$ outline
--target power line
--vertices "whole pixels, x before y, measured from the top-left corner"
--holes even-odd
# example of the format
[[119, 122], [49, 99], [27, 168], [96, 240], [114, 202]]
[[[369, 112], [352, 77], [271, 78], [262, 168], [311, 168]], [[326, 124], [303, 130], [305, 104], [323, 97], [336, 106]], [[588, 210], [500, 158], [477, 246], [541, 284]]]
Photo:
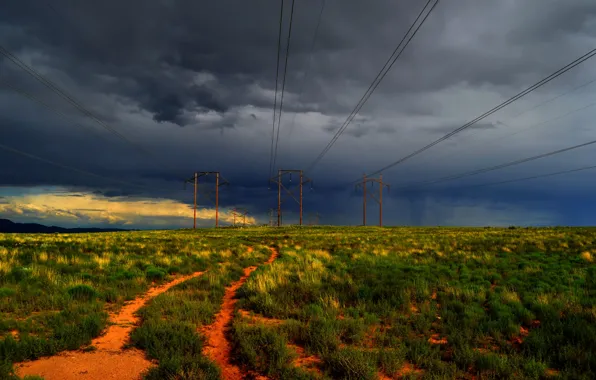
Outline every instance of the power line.
[[[485, 145], [488, 143], [498, 141], [504, 138], [513, 136], [541, 125], [550, 123], [557, 120], [564, 118], [572, 114], [594, 106], [596, 102], [595, 102], [576, 109], [565, 114], [548, 119], [524, 128], [516, 132], [504, 135], [488, 141], [480, 145]], [[596, 82], [596, 78], [591, 80], [569, 90], [554, 97], [548, 99], [507, 119], [508, 123], [522, 115], [534, 110], [572, 93], [593, 83]], [[447, 154], [436, 157], [434, 159], [450, 157], [459, 152], [452, 152]], [[502, 122], [496, 122], [507, 126], [509, 126]]]
[[[312, 170], [328, 152], [355, 117], [393, 66], [408, 45], [432, 12], [438, 4], [439, 0], [434, 3], [426, 15], [423, 18], [423, 15], [433, 0], [428, 0], [428, 1], [395, 49], [377, 75], [355, 107], [331, 140], [319, 155], [308, 168], [307, 171]], [[408, 36], [413, 29], [415, 30], [407, 40]], [[422, 17], [422, 21], [416, 27], [416, 25]]]
[[[375, 175], [404, 162], [405, 161], [427, 150], [444, 141], [458, 133], [468, 128], [505, 107], [513, 103], [546, 84], [582, 63], [596, 55], [596, 49], [592, 49], [587, 53], [558, 70], [504, 102], [467, 123], [442, 137], [410, 154], [370, 174]], [[359, 181], [357, 180], [352, 183]]]
[[[301, 88], [299, 92], [298, 101], [299, 103], [302, 98], [305, 86], [312, 68], [312, 62], [314, 50], [315, 48], [321, 22], [326, 3], [326, 0], [321, 0], [321, 6], [313, 37], [310, 50], [309, 59], [306, 70], [304, 78], [302, 80]], [[294, 113], [293, 115], [291, 124], [289, 130], [289, 136], [291, 136], [293, 130], [295, 125], [295, 121], [297, 113]]]
[[52, 91], [67, 101], [84, 114], [90, 118], [101, 126], [136, 148], [136, 149], [145, 154], [149, 153], [141, 147], [134, 143], [119, 132], [114, 129], [101, 120], [95, 115], [78, 102], [71, 96], [55, 84], [27, 65], [17, 57], [0, 45], [0, 53], [20, 68], [50, 89]]
[[[490, 143], [494, 144], [495, 142], [526, 132], [531, 129], [560, 120], [580, 111], [582, 111], [596, 106], [596, 102], [593, 102], [581, 107], [580, 107], [561, 115], [556, 116], [552, 118], [524, 127], [517, 131], [512, 133], [508, 133], [498, 137], [488, 139], [480, 144], [475, 145], [483, 146]], [[442, 159], [453, 156], [461, 151], [453, 151], [443, 155], [433, 158], [433, 160]]]
[[54, 161], [29, 153], [8, 146], [0, 143], [0, 149], [4, 150], [8, 152], [22, 156], [60, 168], [101, 179], [113, 182], [117, 182], [126, 185], [135, 187], [140, 189], [166, 191], [171, 192], [172, 189], [161, 188], [153, 187], [155, 186], [144, 185], [126, 181], [119, 179], [98, 174], [88, 170], [81, 169]]
[[71, 118], [56, 108], [41, 100], [30, 93], [24, 90], [18, 88], [8, 83], [4, 82], [0, 82], [0, 86], [3, 86], [20, 95], [44, 107], [53, 112], [65, 120], [72, 122], [74, 126], [81, 128], [85, 128], [93, 133], [94, 135], [103, 139], [103, 136], [99, 134], [96, 130], [84, 124], [77, 123], [72, 120], [70, 120]]
[[276, 119], [277, 101], [278, 86], [279, 68], [281, 45], [282, 28], [283, 20], [284, 0], [281, 0], [278, 37], [277, 52], [276, 76], [275, 83], [275, 95], [273, 111], [273, 116], [272, 131], [270, 152], [269, 173], [270, 178], [273, 173], [273, 154], [274, 150], [275, 130]]
[[565, 174], [587, 170], [596, 169], [596, 164], [595, 165], [583, 167], [561, 171], [548, 173], [545, 174], [526, 177], [508, 180], [479, 184], [478, 185], [462, 186], [465, 188], [470, 188], [490, 186], [522, 181], [543, 178]]
[[596, 78], [584, 83], [556, 96], [539, 103], [536, 105], [519, 113], [508, 119], [508, 121], [514, 120], [520, 116], [543, 106], [561, 98], [572, 93], [593, 83], [596, 82]]
[[494, 143], [495, 141], [499, 141], [505, 138], [513, 136], [527, 131], [536, 127], [556, 121], [562, 119], [580, 111], [582, 111], [592, 107], [596, 106], [596, 101], [575, 109], [566, 113], [531, 125], [523, 128], [515, 132], [498, 137], [493, 139], [489, 139], [484, 145], [487, 143]]
[[273, 171], [275, 168], [278, 148], [280, 127], [281, 127], [281, 118], [283, 110], [283, 103], [285, 90], [286, 78], [288, 63], [290, 48], [291, 37], [293, 20], [295, 0], [292, 0], [287, 40], [285, 61], [284, 72], [282, 82], [282, 88], [280, 104], [280, 109], [278, 114], [278, 118], [276, 138], [274, 153], [273, 158]]
[[82, 174], [102, 179], [134, 186], [137, 187], [145, 187], [147, 186], [140, 185], [125, 181], [109, 177], [97, 174], [90, 171], [77, 168], [67, 165], [59, 163], [54, 161], [19, 150], [2, 144], [0, 144], [0, 149], [32, 159], [42, 162], [64, 169], [70, 170]]
[[448, 176], [433, 180], [425, 181], [410, 185], [401, 186], [400, 188], [418, 187], [420, 185], [424, 185], [453, 180], [480, 174], [513, 166], [536, 160], [548, 157], [569, 151], [577, 149], [594, 144], [596, 144], [596, 139], [588, 142], [573, 146], [556, 150], [538, 155], [521, 159], [506, 163], [484, 168], [462, 173], [456, 175]]

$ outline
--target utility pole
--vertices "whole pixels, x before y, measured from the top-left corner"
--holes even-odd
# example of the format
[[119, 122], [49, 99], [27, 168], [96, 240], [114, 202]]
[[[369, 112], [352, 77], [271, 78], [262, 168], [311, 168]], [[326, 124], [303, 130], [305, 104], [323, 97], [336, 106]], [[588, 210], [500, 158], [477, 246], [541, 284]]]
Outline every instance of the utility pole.
[[[366, 226], [366, 206], [367, 196], [369, 196], [375, 200], [379, 205], [379, 226], [383, 226], [383, 188], [385, 185], [388, 189], [390, 185], [383, 182], [382, 174], [377, 178], [368, 178], [365, 173], [363, 177], [363, 181], [355, 185], [357, 189], [361, 185], [363, 189], [363, 226]], [[379, 184], [379, 197], [377, 198], [371, 193], [367, 193], [367, 186], [368, 182], [372, 184], [377, 183]]]
[[[313, 213], [309, 214], [309, 220], [308, 224], [312, 226], [313, 225], [319, 225], [320, 215], [317, 211], [316, 213]], [[314, 223], [313, 221], [314, 218]]]
[[194, 182], [194, 189], [193, 193], [194, 193], [193, 212], [194, 213], [193, 220], [193, 229], [196, 229], [196, 221], [197, 201], [197, 183], [198, 179], [197, 174], [195, 171], [193, 179], [194, 178], [193, 184]]
[[275, 211], [274, 209], [270, 209], [269, 212], [269, 226], [272, 227], [273, 227], [274, 223], [273, 221], [274, 211]]
[[234, 207], [232, 210], [233, 216], [233, 225], [236, 226], [236, 217], [243, 217], [243, 226], [246, 226], [246, 217], [248, 213], [248, 210], [243, 208], [242, 209]]
[[[194, 183], [194, 208], [193, 225], [193, 229], [196, 229], [196, 217], [197, 205], [198, 183], [198, 179], [203, 176], [214, 175], [215, 177], [215, 227], [217, 228], [219, 225], [219, 187], [225, 185], [229, 185], [229, 182], [221, 177], [220, 172], [210, 171], [205, 171], [201, 172], [195, 172], [191, 178], [184, 181], [184, 185], [186, 186], [186, 183]], [[210, 193], [204, 193], [202, 194], [211, 200]]]
[[[303, 218], [303, 185], [311, 182], [311, 191], [312, 189], [312, 181], [304, 176], [303, 170], [284, 170], [280, 169], [277, 176], [270, 179], [270, 183], [271, 182], [277, 183], [278, 187], [278, 191], [277, 224], [278, 227], [282, 225], [282, 207], [282, 188], [286, 192], [288, 196], [298, 203], [299, 207], [299, 222], [302, 226]], [[289, 175], [291, 184], [291, 179], [292, 173], [298, 173], [299, 177], [299, 181], [298, 185], [299, 189], [299, 197], [298, 199], [295, 197], [291, 188], [287, 187], [283, 184], [283, 179], [285, 175]]]
[[243, 227], [246, 227], [246, 217], [248, 213], [248, 210], [244, 209], [241, 215], [242, 215], [243, 219]]
[[282, 173], [281, 175], [281, 170], [278, 170], [278, 201], [277, 220], [277, 226], [280, 227], [281, 225], [281, 186], [282, 188], [281, 179]]
[[[366, 204], [367, 196], [366, 189], [366, 185], [364, 185], [363, 188], [363, 226], [367, 225], [366, 224]], [[364, 174], [363, 179], [364, 183], [366, 184], [367, 179], [366, 174]]]
[[216, 227], [216, 229], [219, 225], [219, 188], [220, 184], [219, 181], [220, 173], [218, 172], [215, 173], [216, 177], [216, 186], [215, 203], [216, 207], [215, 211]]

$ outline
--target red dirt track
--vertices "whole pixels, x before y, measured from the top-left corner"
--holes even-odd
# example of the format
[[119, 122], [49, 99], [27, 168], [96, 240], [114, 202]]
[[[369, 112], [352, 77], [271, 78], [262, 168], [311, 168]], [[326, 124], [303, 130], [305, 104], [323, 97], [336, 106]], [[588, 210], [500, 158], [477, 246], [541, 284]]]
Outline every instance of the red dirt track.
[[[231, 347], [225, 335], [226, 332], [232, 320], [236, 301], [235, 296], [237, 291], [246, 281], [252, 272], [258, 268], [255, 266], [244, 268], [244, 274], [240, 279], [226, 288], [221, 309], [217, 315], [214, 323], [208, 326], [204, 326], [201, 330], [205, 337], [205, 346], [202, 352], [212, 360], [216, 362], [221, 369], [222, 373], [222, 378], [228, 380], [242, 380], [244, 377], [240, 368], [232, 364], [230, 359]], [[272, 254], [265, 263], [267, 265], [272, 263], [277, 258], [278, 253], [275, 249], [271, 248]]]
[[124, 305], [118, 313], [110, 315], [110, 322], [114, 324], [109, 326], [104, 335], [94, 339], [91, 344], [97, 348], [93, 352], [74, 351], [63, 352], [58, 355], [24, 363], [15, 364], [15, 370], [19, 376], [38, 375], [47, 380], [63, 380], [94, 379], [109, 380], [113, 379], [124, 380], [133, 380], [140, 379], [142, 372], [154, 365], [151, 361], [147, 360], [143, 351], [136, 349], [122, 349], [128, 340], [134, 326], [138, 325], [139, 319], [134, 314], [153, 298], [165, 292], [174, 286], [203, 274], [205, 272], [196, 272], [151, 289], [142, 296]]

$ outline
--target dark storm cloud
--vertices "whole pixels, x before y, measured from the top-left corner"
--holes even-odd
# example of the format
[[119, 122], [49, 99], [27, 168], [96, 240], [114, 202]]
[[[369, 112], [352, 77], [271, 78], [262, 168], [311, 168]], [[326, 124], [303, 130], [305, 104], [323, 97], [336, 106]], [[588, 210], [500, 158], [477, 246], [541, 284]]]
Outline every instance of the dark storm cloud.
[[[253, 83], [272, 89], [276, 40], [275, 25], [278, 10], [266, 1], [246, 3], [229, 1], [176, 3], [129, 1], [123, 3], [107, 2], [70, 6], [64, 2], [55, 4], [58, 15], [43, 7], [33, 8], [51, 15], [42, 21], [32, 13], [25, 0], [19, 4], [14, 2], [6, 14], [6, 22], [15, 26], [26, 25], [36, 39], [32, 42], [64, 60], [52, 62], [67, 70], [80, 81], [97, 85], [94, 75], [107, 75], [116, 78], [109, 91], [124, 93], [152, 112], [157, 120], [181, 123], [180, 114], [185, 110], [203, 107], [223, 113], [231, 104], [242, 104], [249, 100], [230, 89]], [[529, 20], [503, 28], [508, 33], [483, 35], [473, 44], [453, 44], [438, 37], [443, 29], [460, 20], [464, 34], [466, 25], [475, 26], [474, 18], [500, 8], [494, 3], [461, 2], [441, 4], [420, 37], [395, 68], [404, 74], [390, 75], [386, 82], [396, 86], [383, 85], [379, 90], [389, 89], [393, 92], [432, 91], [463, 81], [473, 84], [491, 83], [497, 85], [515, 84], [529, 73], [539, 73], [541, 56], [546, 41], [584, 32], [589, 26], [587, 22], [596, 10], [593, 2], [577, 1], [571, 6], [562, 6], [560, 2], [552, 2], [542, 17], [534, 16], [530, 6], [521, 6], [530, 16]], [[372, 6], [366, 2], [329, 3], [314, 61], [313, 85], [307, 87], [308, 96], [342, 113], [353, 104], [342, 104], [320, 89], [331, 86], [340, 91], [348, 77], [353, 83], [363, 85], [371, 79], [391, 50], [398, 36], [403, 33], [421, 7], [417, 2], [399, 2], [381, 1]], [[293, 35], [288, 86], [295, 91], [306, 68], [317, 1], [307, 1], [297, 6], [296, 25]], [[192, 83], [192, 73], [212, 72], [225, 90], [219, 91]], [[508, 45], [514, 53], [526, 38], [529, 42], [523, 49], [531, 49], [522, 60], [518, 54], [488, 48], [491, 44]], [[359, 48], [366, 60], [352, 60]], [[542, 33], [552, 26], [558, 33]], [[457, 30], [452, 37], [467, 38]], [[496, 38], [483, 46], [482, 39]], [[315, 80], [322, 75], [327, 83]], [[294, 104], [286, 104], [290, 111]], [[559, 12], [567, 17], [556, 17]], [[534, 43], [539, 37], [542, 44]]]
[[[460, 125], [455, 125], [451, 124], [449, 125], [435, 126], [426, 128], [422, 128], [429, 131], [440, 135], [444, 135], [460, 127]], [[473, 125], [469, 127], [469, 129], [484, 130], [489, 130], [496, 129], [500, 127], [502, 123], [498, 122], [493, 123], [478, 123]]]
[[[0, 177], [1, 185], [60, 185], [71, 189], [94, 191], [106, 197], [151, 196], [191, 201], [191, 192], [182, 190], [180, 179], [190, 177], [196, 170], [219, 170], [232, 184], [221, 192], [222, 206], [243, 205], [262, 215], [275, 204], [276, 192], [267, 190], [267, 170], [274, 89], [279, 1], [106, 1], [100, 2], [52, 1], [52, 8], [32, 0], [8, 1], [0, 15], [0, 43], [66, 89], [110, 125], [152, 153], [148, 156], [139, 155], [133, 148], [95, 124], [5, 60], [0, 58], [0, 79], [32, 92], [84, 125], [96, 129], [104, 139], [91, 137], [37, 106], [0, 89], [2, 143], [61, 163], [125, 181], [131, 184], [98, 179], [1, 151]], [[441, 3], [395, 66], [313, 175], [319, 186], [305, 197], [309, 210], [326, 214], [329, 222], [358, 223], [359, 199], [341, 185], [366, 171], [386, 164], [454, 129], [587, 51], [594, 44], [596, 4], [593, 0], [512, 2], [460, 0]], [[320, 152], [351, 111], [424, 3], [416, 1], [328, 1], [312, 61], [309, 56], [319, 0], [297, 1], [284, 103], [279, 166], [304, 167]], [[437, 191], [431, 200], [396, 194], [389, 218], [402, 223], [436, 223], [457, 217], [443, 210], [433, 219], [422, 213], [456, 206], [466, 210], [474, 206]], [[438, 161], [432, 153], [401, 172], [385, 177], [392, 183], [441, 175], [475, 164], [497, 164], [512, 153], [486, 149], [479, 157]], [[572, 133], [541, 140], [530, 138], [518, 140], [508, 148], [521, 153], [586, 136]], [[505, 202], [519, 195], [496, 191], [483, 193], [483, 199], [473, 199], [485, 217], [495, 210], [490, 200]], [[472, 127], [479, 133], [495, 134], [505, 128], [495, 120], [486, 120]], [[584, 81], [590, 67], [588, 63], [564, 78], [571, 83]], [[560, 81], [544, 89], [545, 96], [559, 93]], [[291, 139], [287, 132], [295, 112], [297, 121]], [[550, 108], [532, 117], [549, 117]], [[523, 215], [513, 204], [511, 213]], [[305, 79], [309, 61], [313, 65]]]

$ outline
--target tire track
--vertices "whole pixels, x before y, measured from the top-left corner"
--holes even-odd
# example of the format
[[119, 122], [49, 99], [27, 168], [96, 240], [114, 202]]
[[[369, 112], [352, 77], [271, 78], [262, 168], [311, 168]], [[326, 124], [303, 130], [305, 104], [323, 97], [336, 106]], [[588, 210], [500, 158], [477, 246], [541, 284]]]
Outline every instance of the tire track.
[[75, 380], [79, 379], [124, 380], [139, 380], [143, 372], [156, 364], [146, 359], [144, 351], [135, 348], [127, 349], [122, 348], [128, 341], [133, 328], [139, 324], [140, 320], [135, 314], [152, 299], [179, 284], [203, 274], [205, 272], [196, 272], [192, 274], [181, 277], [167, 283], [151, 289], [142, 296], [124, 305], [119, 312], [110, 315], [109, 320], [111, 324], [103, 335], [93, 339], [91, 345], [97, 349], [91, 352], [75, 351], [65, 351], [57, 355], [23, 363], [15, 364], [15, 370], [19, 376], [34, 375], [42, 376], [47, 380]]
[[[248, 278], [258, 267], [252, 266], [244, 269], [243, 277], [226, 288], [221, 309], [215, 318], [215, 322], [202, 328], [201, 332], [205, 337], [205, 346], [203, 350], [203, 354], [215, 362], [220, 368], [222, 372], [222, 378], [228, 380], [240, 380], [244, 377], [241, 370], [238, 366], [232, 364], [230, 359], [231, 353], [231, 345], [226, 336], [226, 332], [232, 322], [234, 311], [234, 307], [237, 301], [235, 297], [238, 289], [245, 283]], [[280, 255], [276, 249], [270, 247], [271, 255], [264, 265], [269, 265]]]

